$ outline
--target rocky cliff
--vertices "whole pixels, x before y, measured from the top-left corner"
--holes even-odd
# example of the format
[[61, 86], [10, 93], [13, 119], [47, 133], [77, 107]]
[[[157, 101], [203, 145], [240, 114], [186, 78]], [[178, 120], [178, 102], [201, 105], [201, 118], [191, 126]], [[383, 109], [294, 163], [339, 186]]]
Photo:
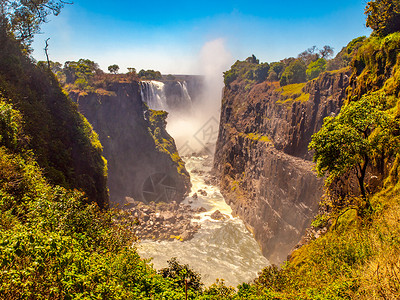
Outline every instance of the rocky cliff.
[[222, 192], [236, 215], [242, 218], [259, 243], [265, 256], [273, 263], [280, 263], [285, 260], [290, 251], [298, 242], [318, 210], [318, 204], [323, 193], [323, 180], [317, 177], [313, 170], [313, 165], [311, 161], [312, 154], [307, 150], [312, 134], [322, 126], [324, 117], [338, 113], [344, 100], [350, 72], [346, 70], [324, 73], [319, 78], [304, 84], [298, 84], [280, 87], [278, 83], [265, 82], [250, 86], [243, 80], [237, 79], [224, 89], [219, 134], [215, 154], [214, 167], [219, 178]]
[[[102, 208], [108, 207], [107, 175], [105, 162], [102, 156], [102, 149], [97, 137], [89, 123], [78, 111], [76, 105], [63, 92], [56, 78], [45, 68], [35, 65], [21, 50], [21, 45], [8, 33], [1, 23], [0, 28], [0, 97], [20, 113], [22, 118], [24, 138], [18, 137], [23, 143], [17, 147], [13, 154], [22, 153], [29, 150], [43, 172], [46, 179], [53, 185], [59, 185], [68, 189], [77, 189], [85, 192], [88, 202], [95, 202]], [[0, 125], [0, 131], [4, 130], [4, 126]]]
[[104, 155], [108, 162], [110, 200], [111, 204], [125, 204], [132, 198], [137, 201], [149, 202], [174, 201], [180, 202], [188, 192], [190, 188], [190, 179], [183, 162], [178, 155], [174, 141], [165, 130], [165, 120], [168, 113], [149, 110], [143, 105], [140, 90], [140, 84], [136, 81], [129, 82], [112, 82], [107, 88], [107, 92], [84, 94], [71, 94], [78, 104], [80, 112], [85, 115], [96, 131], [104, 148]]

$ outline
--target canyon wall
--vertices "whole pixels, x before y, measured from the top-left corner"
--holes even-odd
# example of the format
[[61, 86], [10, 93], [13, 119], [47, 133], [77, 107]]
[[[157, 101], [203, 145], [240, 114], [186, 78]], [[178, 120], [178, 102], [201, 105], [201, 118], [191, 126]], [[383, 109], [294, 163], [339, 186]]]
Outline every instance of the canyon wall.
[[307, 150], [312, 134], [320, 129], [326, 116], [337, 114], [344, 100], [350, 72], [342, 69], [342, 71], [323, 73], [319, 78], [304, 84], [291, 85], [281, 88], [278, 83], [265, 82], [249, 86], [243, 79], [237, 79], [224, 89], [219, 132], [214, 161], [214, 168], [220, 181], [221, 191], [235, 214], [241, 217], [260, 245], [265, 256], [273, 263], [278, 264], [284, 261], [291, 250], [298, 242], [318, 210], [318, 204], [323, 193], [323, 180], [317, 177], [313, 169], [312, 154]]
[[72, 98], [78, 103], [79, 110], [89, 121], [97, 133], [104, 148], [104, 155], [108, 162], [108, 183], [111, 205], [121, 205], [129, 203], [130, 199], [146, 202], [155, 201], [182, 201], [190, 189], [190, 179], [183, 162], [179, 156], [173, 139], [168, 134], [165, 129], [167, 113], [149, 110], [144, 106], [142, 101], [139, 82], [134, 81], [130, 82], [112, 82], [103, 93], [71, 94]]

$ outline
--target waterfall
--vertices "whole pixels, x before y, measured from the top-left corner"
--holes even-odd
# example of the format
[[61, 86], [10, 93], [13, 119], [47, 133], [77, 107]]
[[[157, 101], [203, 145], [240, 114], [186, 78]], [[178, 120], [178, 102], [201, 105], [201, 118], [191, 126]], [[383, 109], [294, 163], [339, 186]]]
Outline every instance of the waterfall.
[[142, 101], [147, 103], [150, 109], [161, 110], [167, 110], [168, 112], [167, 98], [165, 94], [164, 88], [165, 84], [161, 82], [157, 81], [142, 81], [141, 84], [141, 91]]
[[147, 103], [150, 109], [161, 110], [165, 110], [169, 112], [182, 110], [186, 111], [191, 108], [192, 104], [192, 98], [189, 93], [186, 81], [168, 81], [164, 83], [159, 81], [141, 81], [141, 91], [142, 101]]
[[192, 100], [189, 94], [187, 87], [187, 82], [185, 81], [181, 82], [178, 82], [181, 87], [183, 98], [185, 100], [186, 104], [192, 105], [190, 104], [192, 104]]

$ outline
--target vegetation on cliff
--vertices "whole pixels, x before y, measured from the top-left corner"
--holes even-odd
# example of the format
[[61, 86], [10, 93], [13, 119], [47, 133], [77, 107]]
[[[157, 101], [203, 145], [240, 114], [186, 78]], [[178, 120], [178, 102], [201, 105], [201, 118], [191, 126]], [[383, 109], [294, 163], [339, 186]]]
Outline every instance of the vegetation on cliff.
[[149, 130], [158, 151], [166, 153], [172, 160], [176, 164], [178, 173], [183, 176], [188, 178], [189, 175], [185, 167], [185, 164], [179, 155], [176, 147], [174, 139], [170, 136], [166, 130], [166, 119], [169, 113], [165, 111], [159, 111], [148, 109], [146, 112], [146, 118], [149, 122]]
[[21, 126], [25, 135], [24, 139], [20, 137], [23, 142], [17, 149], [28, 149], [33, 151], [36, 160], [50, 182], [68, 188], [76, 188], [85, 192], [90, 201], [98, 203], [101, 208], [108, 205], [108, 194], [106, 184], [106, 164], [102, 155], [102, 147], [98, 140], [97, 135], [92, 129], [91, 125], [78, 113], [76, 105], [64, 94], [56, 78], [48, 70], [35, 66], [26, 55], [22, 54], [20, 44], [10, 37], [4, 23], [0, 27], [0, 92], [4, 102], [12, 105], [14, 109], [19, 111], [22, 119]]
[[[197, 275], [175, 261], [170, 273], [177, 269], [186, 271], [177, 275], [159, 274], [145, 261], [140, 258], [132, 244], [136, 240], [129, 229], [133, 224], [126, 223], [124, 216], [117, 212], [100, 208], [108, 205], [106, 182], [106, 165], [102, 155], [102, 148], [91, 126], [77, 110], [77, 106], [65, 95], [53, 74], [42, 66], [36, 66], [27, 55], [22, 52], [23, 47], [6, 27], [0, 25], [0, 210], [2, 217], [0, 221], [0, 299], [154, 299], [155, 295], [168, 299], [184, 299], [185, 288], [181, 283], [186, 274]], [[188, 293], [191, 300], [201, 291], [199, 286], [189, 286]]]
[[[244, 81], [245, 89], [265, 80], [274, 81], [274, 90], [293, 100], [306, 100], [302, 82], [329, 70], [350, 67], [352, 73], [347, 101], [340, 114], [327, 118], [321, 131], [315, 134], [311, 146], [316, 152], [317, 171], [328, 175], [326, 196], [323, 203], [325, 211], [312, 222], [315, 228], [328, 228], [327, 233], [316, 239], [314, 234], [311, 242], [292, 253], [290, 260], [280, 268], [273, 266], [265, 268], [254, 282], [240, 284], [236, 290], [219, 281], [207, 289], [202, 288], [199, 275], [173, 259], [166, 268], [158, 272], [140, 258], [132, 244], [135, 239], [122, 214], [98, 208], [107, 206], [106, 165], [101, 155], [101, 146], [89, 123], [77, 112], [77, 108], [62, 91], [57, 80], [43, 65], [35, 66], [22, 51], [24, 47], [14, 39], [15, 29], [2, 19], [0, 34], [0, 210], [0, 298], [5, 299], [185, 299], [185, 279], [189, 278], [188, 299], [396, 299], [400, 293], [400, 179], [400, 34], [398, 30], [398, 1], [375, 0], [367, 3], [367, 25], [375, 30], [371, 38], [356, 38], [332, 60], [326, 61], [327, 56], [310, 49], [296, 58], [263, 65], [253, 56], [243, 62], [238, 62], [224, 75], [226, 88], [234, 87], [234, 81]], [[90, 84], [96, 75], [95, 63], [83, 60], [69, 65], [74, 72], [64, 74], [65, 80], [80, 91], [99, 91], [99, 87]], [[148, 110], [149, 129], [158, 148], [174, 157], [173, 144], [162, 131], [165, 126], [166, 113]], [[269, 137], [260, 132], [247, 132], [240, 135], [254, 142], [269, 143]], [[358, 180], [359, 192], [353, 193], [344, 186], [352, 184], [353, 177]]]
[[[399, 118], [400, 96], [399, 81], [400, 51], [399, 26], [394, 25], [400, 13], [398, 9], [398, 1], [370, 1], [367, 5], [366, 13], [368, 17], [367, 25], [374, 29], [374, 33], [368, 38], [363, 37], [352, 40], [334, 59], [327, 61], [326, 69], [331, 72], [343, 68], [349, 69], [351, 73], [350, 85], [347, 91], [347, 100], [338, 115], [326, 118], [322, 129], [316, 133], [310, 146], [316, 152], [314, 157], [319, 173], [327, 175], [326, 186], [326, 194], [321, 204], [322, 212], [312, 223], [314, 230], [308, 234], [310, 242], [292, 253], [290, 260], [279, 268], [274, 266], [266, 267], [255, 282], [241, 287], [241, 293], [245, 287], [246, 299], [397, 299], [400, 292], [400, 247], [399, 238], [400, 204], [399, 189], [400, 125]], [[233, 293], [226, 299], [240, 299], [239, 295]], [[275, 88], [283, 94], [285, 86]], [[225, 88], [236, 88], [240, 85], [231, 84]], [[297, 90], [294, 84], [289, 90]], [[375, 23], [371, 26], [373, 17]]]

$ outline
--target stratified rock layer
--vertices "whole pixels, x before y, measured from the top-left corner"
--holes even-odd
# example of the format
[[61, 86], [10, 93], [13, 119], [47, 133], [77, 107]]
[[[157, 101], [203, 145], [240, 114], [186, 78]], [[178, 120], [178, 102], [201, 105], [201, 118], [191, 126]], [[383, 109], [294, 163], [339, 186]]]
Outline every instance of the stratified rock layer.
[[[175, 201], [180, 202], [190, 190], [190, 179], [183, 162], [178, 155], [173, 139], [166, 133], [165, 128], [155, 128], [146, 117], [145, 108], [142, 102], [139, 83], [134, 81], [132, 82], [117, 82], [110, 84], [107, 88], [107, 93], [94, 93], [83, 95], [73, 94], [71, 95], [78, 104], [79, 110], [89, 121], [97, 133], [104, 148], [104, 155], [108, 162], [108, 182], [111, 205], [126, 203], [126, 197], [131, 197], [137, 201], [150, 202], [150, 200], [158, 201]], [[165, 150], [155, 139], [151, 133], [157, 130], [157, 136], [163, 140], [167, 141], [172, 149]]]
[[264, 83], [258, 84], [249, 89], [244, 82], [236, 81], [224, 89], [219, 135], [216, 148], [214, 166], [220, 181], [221, 191], [235, 214], [241, 217], [260, 245], [265, 256], [273, 263], [277, 264], [283, 262], [292, 249], [298, 242], [318, 210], [318, 204], [323, 192], [323, 180], [316, 176], [311, 162], [312, 154], [307, 150], [312, 134], [320, 129], [326, 116], [337, 114], [345, 98], [345, 91], [348, 84], [348, 71], [332, 73], [324, 73], [317, 79], [307, 83], [299, 94], [286, 93], [277, 83]]

